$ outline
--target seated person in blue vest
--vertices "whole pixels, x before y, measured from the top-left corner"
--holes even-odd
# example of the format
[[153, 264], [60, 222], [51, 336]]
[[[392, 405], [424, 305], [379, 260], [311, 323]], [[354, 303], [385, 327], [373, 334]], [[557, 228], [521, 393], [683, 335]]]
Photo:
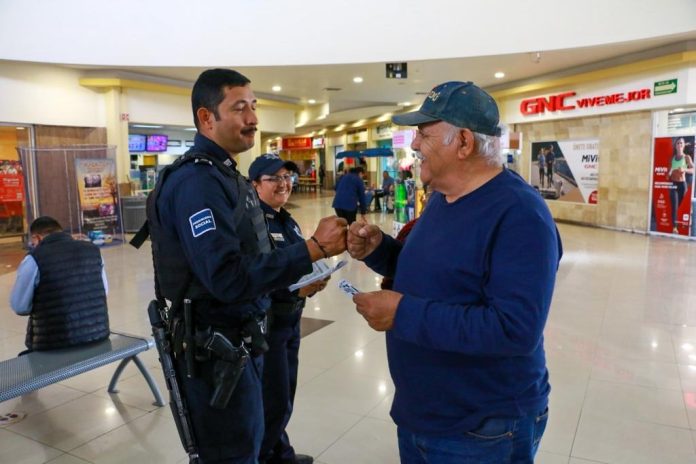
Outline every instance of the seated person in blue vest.
[[[286, 289], [277, 290], [270, 294], [272, 301], [269, 316], [269, 330], [267, 336], [269, 351], [264, 355], [263, 392], [265, 432], [260, 453], [260, 462], [267, 464], [309, 464], [313, 462], [312, 457], [295, 453], [286, 431], [292, 412], [297, 383], [298, 369], [298, 354], [300, 342], [300, 321], [306, 298], [312, 296], [326, 287], [328, 278], [293, 291]], [[291, 194], [291, 172], [298, 170], [294, 162], [282, 160], [275, 154], [266, 154], [260, 156], [253, 161], [249, 169], [249, 178], [257, 191], [271, 237], [278, 248], [283, 248], [305, 240], [298, 224], [284, 207]]]
[[361, 217], [365, 220], [368, 204], [365, 193], [365, 186], [363, 180], [363, 167], [355, 167], [350, 169], [349, 173], [342, 177], [336, 188], [336, 193], [332, 205], [338, 217], [346, 219], [349, 225], [355, 222], [359, 206]]
[[103, 261], [98, 247], [89, 242], [74, 240], [53, 217], [44, 216], [36, 219], [30, 226], [30, 244], [31, 250], [18, 267], [16, 280], [11, 293], [11, 306], [17, 315], [28, 315], [29, 319], [25, 344], [28, 351], [57, 349], [100, 341], [107, 338], [110, 334], [106, 298], [108, 287]]
[[394, 179], [389, 175], [388, 171], [383, 171], [383, 180], [381, 188], [375, 191], [374, 199], [375, 205], [375, 211], [381, 211], [382, 209], [380, 201], [379, 199], [389, 195], [394, 186]]

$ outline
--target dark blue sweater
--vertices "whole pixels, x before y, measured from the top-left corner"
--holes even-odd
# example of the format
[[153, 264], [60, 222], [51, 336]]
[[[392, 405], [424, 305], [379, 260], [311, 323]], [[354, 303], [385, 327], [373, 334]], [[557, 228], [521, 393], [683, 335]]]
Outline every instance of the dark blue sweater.
[[449, 205], [442, 194], [434, 193], [403, 247], [386, 234], [381, 245], [365, 262], [383, 275], [395, 275], [394, 290], [404, 295], [399, 305], [393, 327], [386, 335], [389, 366], [396, 390], [391, 414], [396, 423], [414, 432], [433, 435], [452, 435], [473, 429], [487, 416], [513, 417], [545, 408], [550, 390], [543, 346], [543, 331], [551, 301], [557, 268], [562, 252], [561, 241], [549, 211], [539, 194], [514, 173], [505, 170], [485, 185]]
[[341, 209], [349, 211], [357, 211], [359, 203], [361, 215], [366, 213], [367, 205], [365, 194], [365, 186], [361, 177], [358, 174], [350, 173], [343, 176], [336, 187], [336, 194], [332, 204], [333, 208]]

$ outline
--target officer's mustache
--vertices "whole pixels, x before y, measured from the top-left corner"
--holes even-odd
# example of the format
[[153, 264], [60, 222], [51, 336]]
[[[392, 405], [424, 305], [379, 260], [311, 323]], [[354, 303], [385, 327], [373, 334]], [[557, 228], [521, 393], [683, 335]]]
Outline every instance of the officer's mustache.
[[257, 130], [258, 130], [256, 126], [249, 126], [251, 127], [247, 127], [241, 130], [241, 133], [244, 135], [254, 135]]

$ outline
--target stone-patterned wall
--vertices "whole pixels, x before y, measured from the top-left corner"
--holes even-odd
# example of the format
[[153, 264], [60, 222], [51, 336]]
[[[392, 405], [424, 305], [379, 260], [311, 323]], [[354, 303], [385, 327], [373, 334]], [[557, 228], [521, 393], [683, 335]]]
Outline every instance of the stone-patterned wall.
[[597, 205], [587, 205], [557, 201], [546, 201], [555, 219], [642, 232], [647, 231], [649, 226], [649, 198], [651, 175], [652, 116], [650, 111], [641, 111], [592, 117], [524, 124], [516, 125], [514, 130], [523, 134], [523, 142], [521, 160], [521, 173], [527, 181], [530, 175], [531, 143], [540, 141], [567, 140], [592, 138], [599, 139], [599, 184]]

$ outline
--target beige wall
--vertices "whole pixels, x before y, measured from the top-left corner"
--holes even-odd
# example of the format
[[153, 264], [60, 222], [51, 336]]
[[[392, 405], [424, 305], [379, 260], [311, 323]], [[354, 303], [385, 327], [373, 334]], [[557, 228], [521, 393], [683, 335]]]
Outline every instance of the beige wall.
[[634, 231], [646, 232], [649, 225], [649, 199], [651, 166], [652, 118], [650, 110], [635, 112], [591, 117], [516, 125], [515, 130], [523, 133], [523, 140], [521, 164], [521, 173], [528, 181], [530, 174], [531, 142], [595, 138], [599, 139], [599, 196], [597, 205], [587, 205], [557, 201], [546, 201], [553, 215], [557, 219]]

